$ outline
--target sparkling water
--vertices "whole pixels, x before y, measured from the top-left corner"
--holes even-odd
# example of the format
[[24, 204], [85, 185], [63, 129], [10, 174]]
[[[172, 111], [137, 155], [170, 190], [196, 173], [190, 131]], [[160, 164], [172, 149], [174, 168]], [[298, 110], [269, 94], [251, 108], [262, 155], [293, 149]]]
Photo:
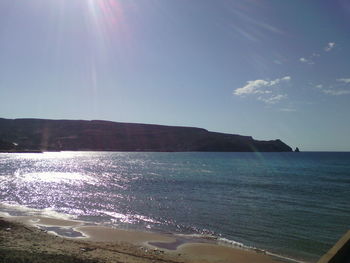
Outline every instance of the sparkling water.
[[350, 153], [160, 153], [73, 152], [51, 153], [38, 154], [0, 154], [0, 210], [11, 215], [41, 214], [67, 218], [73, 217], [82, 220], [116, 226], [123, 228], [177, 233], [189, 235], [208, 235], [216, 237], [223, 242], [236, 244], [265, 250], [269, 252], [304, 261], [315, 261], [329, 249], [350, 227]]

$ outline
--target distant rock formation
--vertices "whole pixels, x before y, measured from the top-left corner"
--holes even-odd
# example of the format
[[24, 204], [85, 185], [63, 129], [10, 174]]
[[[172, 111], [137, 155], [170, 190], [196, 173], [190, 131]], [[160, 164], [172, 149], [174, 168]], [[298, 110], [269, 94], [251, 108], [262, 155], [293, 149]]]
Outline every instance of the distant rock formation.
[[300, 151], [298, 147], [296, 147], [295, 152], [300, 152]]
[[[268, 152], [291, 152], [292, 148], [287, 145], [280, 140], [261, 141], [255, 140], [250, 136], [246, 136], [213, 132], [208, 131], [200, 128], [169, 126], [144, 124], [124, 123], [96, 120], [91, 121], [77, 120], [58, 120], [36, 119], [4, 119], [0, 118], [0, 139], [5, 142], [12, 142], [16, 144], [16, 150], [53, 151], [61, 151], [65, 150], [74, 151], [142, 151], [165, 152], [187, 152], [191, 151], [200, 152], [251, 152], [255, 151]], [[8, 147], [4, 144], [4, 148]]]

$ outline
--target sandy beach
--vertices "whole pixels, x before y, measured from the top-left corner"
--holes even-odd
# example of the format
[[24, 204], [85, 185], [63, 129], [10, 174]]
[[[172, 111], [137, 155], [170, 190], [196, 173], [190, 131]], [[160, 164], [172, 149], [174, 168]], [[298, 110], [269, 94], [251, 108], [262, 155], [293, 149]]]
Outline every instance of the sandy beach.
[[185, 238], [169, 234], [165, 234], [117, 229], [103, 226], [89, 225], [81, 221], [67, 220], [35, 216], [27, 217], [4, 217], [0, 219], [0, 262], [10, 263], [15, 262], [76, 262], [87, 263], [98, 262], [153, 263], [161, 262], [206, 263], [236, 262], [251, 263], [255, 262], [268, 263], [278, 262], [277, 259], [272, 258], [264, 253], [216, 244], [215, 240], [208, 240], [197, 238]]

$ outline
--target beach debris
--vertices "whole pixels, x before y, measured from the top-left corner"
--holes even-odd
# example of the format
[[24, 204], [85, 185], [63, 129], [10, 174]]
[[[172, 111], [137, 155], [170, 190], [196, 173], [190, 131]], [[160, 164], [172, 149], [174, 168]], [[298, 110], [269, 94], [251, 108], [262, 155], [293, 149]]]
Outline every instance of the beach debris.
[[259, 254], [267, 254], [265, 250], [261, 249], [253, 248], [253, 252], [254, 251]]
[[10, 226], [9, 228], [6, 228], [5, 231], [11, 231], [11, 230]]
[[156, 249], [154, 249], [152, 250], [153, 254], [158, 255], [166, 253], [162, 250]]
[[25, 229], [31, 232], [34, 232], [34, 230], [28, 227], [24, 226], [23, 225], [24, 229]]
[[95, 248], [85, 247], [81, 248], [80, 247], [80, 251], [85, 252], [87, 252], [95, 250]]

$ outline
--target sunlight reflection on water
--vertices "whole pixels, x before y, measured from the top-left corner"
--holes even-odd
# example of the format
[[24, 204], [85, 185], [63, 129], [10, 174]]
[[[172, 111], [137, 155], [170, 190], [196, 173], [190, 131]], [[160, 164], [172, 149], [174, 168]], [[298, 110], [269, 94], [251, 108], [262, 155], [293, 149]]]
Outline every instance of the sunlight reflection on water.
[[[200, 234], [217, 236], [276, 252], [285, 253], [303, 258], [317, 258], [327, 245], [333, 243], [349, 222], [349, 206], [346, 198], [349, 194], [349, 154], [337, 153], [283, 153], [262, 153], [258, 156], [252, 153], [149, 153], [61, 152], [59, 153], [27, 154], [0, 154], [0, 212], [12, 215], [47, 215], [55, 217], [65, 215], [89, 222], [127, 228], [160, 230], [188, 234]], [[305, 245], [305, 251], [300, 253], [298, 237], [310, 237], [310, 242]], [[325, 240], [316, 249], [310, 250], [308, 246], [318, 240]], [[324, 225], [322, 232], [318, 230]], [[280, 237], [282, 232], [287, 234]]]
[[97, 180], [89, 176], [83, 174], [77, 173], [54, 172], [53, 172], [43, 172], [39, 173], [28, 173], [21, 176], [23, 180], [27, 181], [28, 182], [38, 182], [59, 183], [80, 183], [81, 181], [88, 182], [92, 182], [97, 181]]

